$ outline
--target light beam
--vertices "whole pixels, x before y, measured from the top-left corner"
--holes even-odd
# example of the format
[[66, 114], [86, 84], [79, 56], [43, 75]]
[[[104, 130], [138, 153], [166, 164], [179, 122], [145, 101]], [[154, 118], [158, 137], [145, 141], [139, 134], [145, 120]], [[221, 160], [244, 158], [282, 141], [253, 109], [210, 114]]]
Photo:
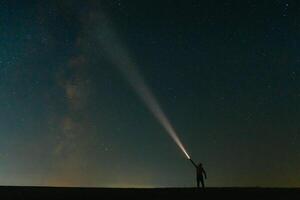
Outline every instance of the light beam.
[[110, 60], [121, 72], [125, 78], [130, 84], [133, 88], [139, 97], [142, 99], [146, 106], [174, 141], [183, 152], [188, 159], [190, 159], [190, 157], [181, 141], [180, 140], [175, 130], [166, 116], [155, 97], [148, 86], [145, 83], [143, 78], [137, 69], [137, 65], [129, 54], [127, 48], [124, 46], [116, 35], [115, 31], [111, 28], [111, 24], [109, 20], [103, 15], [99, 14], [98, 19], [97, 34], [97, 38], [100, 44], [107, 54]]

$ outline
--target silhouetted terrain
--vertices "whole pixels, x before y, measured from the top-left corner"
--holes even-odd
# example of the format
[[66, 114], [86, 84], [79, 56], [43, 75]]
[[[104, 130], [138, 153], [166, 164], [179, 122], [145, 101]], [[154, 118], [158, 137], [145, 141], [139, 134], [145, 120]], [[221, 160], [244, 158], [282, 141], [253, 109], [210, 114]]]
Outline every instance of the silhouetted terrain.
[[250, 199], [254, 200], [261, 199], [284, 199], [288, 200], [292, 198], [296, 199], [300, 199], [300, 188], [283, 189], [283, 188], [235, 188], [208, 188], [204, 191], [194, 188], [168, 188], [146, 189], [130, 189], [108, 188], [71, 188], [49, 187], [24, 187], [2, 186], [0, 190], [1, 199], [53, 199], [51, 200], [60, 199], [162, 199], [166, 200], [181, 199], [218, 199], [222, 200], [227, 199]]

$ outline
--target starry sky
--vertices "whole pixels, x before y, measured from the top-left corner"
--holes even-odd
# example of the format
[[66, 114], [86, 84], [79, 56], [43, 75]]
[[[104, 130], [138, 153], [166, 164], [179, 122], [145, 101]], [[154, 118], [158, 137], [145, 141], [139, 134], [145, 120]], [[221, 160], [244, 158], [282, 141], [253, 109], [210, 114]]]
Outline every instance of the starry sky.
[[300, 187], [300, 127], [299, 123], [300, 115], [300, 5], [294, 0], [203, 1], [199, 0], [130, 1], [120, 0], [53, 1], [5, 0], [0, 3], [0, 185], [76, 186], [93, 187], [190, 187], [195, 185], [195, 170], [147, 107], [119, 68], [125, 66], [129, 72], [133, 64], [157, 100], [192, 158], [197, 162], [202, 162], [208, 174], [207, 186], [239, 186]]

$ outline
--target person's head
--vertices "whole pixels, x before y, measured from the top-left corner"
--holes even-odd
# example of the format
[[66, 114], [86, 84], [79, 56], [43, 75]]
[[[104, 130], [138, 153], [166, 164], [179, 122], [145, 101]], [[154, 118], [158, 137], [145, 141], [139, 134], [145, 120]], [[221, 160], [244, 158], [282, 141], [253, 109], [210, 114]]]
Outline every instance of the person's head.
[[202, 167], [202, 163], [198, 163], [198, 166], [201, 167]]

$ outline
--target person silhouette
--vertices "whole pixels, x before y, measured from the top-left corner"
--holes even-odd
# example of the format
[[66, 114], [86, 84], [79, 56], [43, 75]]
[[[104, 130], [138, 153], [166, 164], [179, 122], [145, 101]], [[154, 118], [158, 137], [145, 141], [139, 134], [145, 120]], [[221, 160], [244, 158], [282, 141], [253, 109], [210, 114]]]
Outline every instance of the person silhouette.
[[202, 165], [202, 163], [197, 164], [199, 165], [195, 164], [195, 163], [191, 158], [190, 160], [196, 169], [197, 181], [197, 186], [199, 189], [200, 185], [200, 181], [203, 189], [205, 188], [205, 187], [203, 175], [204, 174], [205, 179], [207, 179], [207, 175], [205, 170], [204, 169]]

